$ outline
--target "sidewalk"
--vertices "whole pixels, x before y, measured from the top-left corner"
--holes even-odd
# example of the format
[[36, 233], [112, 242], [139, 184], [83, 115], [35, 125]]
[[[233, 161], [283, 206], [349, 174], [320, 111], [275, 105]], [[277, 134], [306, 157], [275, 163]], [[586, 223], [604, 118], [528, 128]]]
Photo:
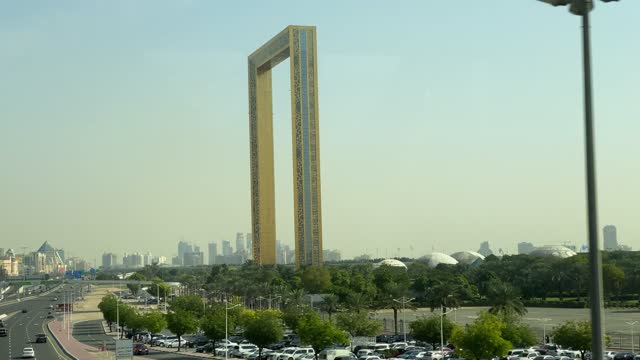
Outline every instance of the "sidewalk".
[[[67, 330], [62, 328], [62, 322], [56, 320], [48, 323], [49, 330], [55, 340], [66, 353], [72, 355], [72, 358], [83, 360], [106, 360], [115, 358], [113, 351], [101, 351], [97, 348], [83, 343], [74, 338], [71, 334], [67, 337]], [[95, 287], [91, 293], [85, 293], [83, 300], [76, 303], [72, 317], [74, 324], [85, 321], [102, 319], [102, 314], [97, 307], [103, 296], [111, 292], [114, 289]], [[135, 355], [134, 359], [145, 359]]]
[[78, 341], [71, 335], [67, 336], [67, 329], [62, 329], [62, 322], [55, 320], [47, 324], [50, 332], [62, 349], [73, 358], [78, 359], [99, 359], [104, 357], [98, 357], [98, 350], [90, 346], [84, 344]]

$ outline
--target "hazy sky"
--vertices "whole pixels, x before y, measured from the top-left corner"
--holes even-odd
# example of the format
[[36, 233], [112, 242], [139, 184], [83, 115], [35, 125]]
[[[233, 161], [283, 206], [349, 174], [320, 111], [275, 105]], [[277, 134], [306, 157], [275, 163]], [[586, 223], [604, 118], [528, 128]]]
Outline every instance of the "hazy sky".
[[[493, 248], [515, 253], [517, 241], [530, 241], [536, 244], [586, 243], [580, 19], [563, 8], [554, 8], [534, 0], [383, 1], [0, 1], [0, 247], [36, 249], [45, 239], [72, 254], [97, 259], [105, 251], [175, 255], [180, 237], [205, 247], [209, 241], [233, 240], [237, 231], [250, 232], [249, 144], [246, 56], [289, 24], [317, 25], [324, 248], [339, 248], [347, 258], [366, 252], [374, 256], [421, 255], [433, 251], [477, 250], [480, 241], [489, 241]], [[620, 242], [640, 248], [640, 141], [639, 108], [640, 2], [630, 0], [607, 4], [598, 2], [592, 17], [600, 225], [616, 224]], [[290, 95], [288, 60], [274, 70], [274, 110], [276, 151], [277, 233], [282, 242], [293, 244]]]

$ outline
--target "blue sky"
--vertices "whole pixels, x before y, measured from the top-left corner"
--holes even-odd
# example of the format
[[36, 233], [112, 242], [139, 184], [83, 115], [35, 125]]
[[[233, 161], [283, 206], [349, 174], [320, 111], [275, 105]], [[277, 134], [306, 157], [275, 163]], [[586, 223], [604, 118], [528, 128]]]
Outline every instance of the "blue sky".
[[[314, 1], [57, 1], [0, 3], [0, 161], [0, 241], [3, 246], [37, 248], [45, 239], [73, 254], [92, 258], [107, 250], [172, 255], [181, 236], [200, 245], [234, 237], [236, 231], [250, 232], [246, 57], [288, 24], [315, 25], [318, 32], [321, 158], [325, 248], [340, 248], [346, 257], [366, 252], [374, 256], [421, 255], [433, 251], [477, 250], [480, 241], [489, 241], [493, 248], [513, 253], [519, 240], [539, 244], [586, 243], [585, 229], [580, 18], [534, 0], [463, 1]], [[598, 3], [592, 17], [600, 224], [617, 224], [620, 242], [640, 247], [640, 190], [637, 90], [640, 29], [637, 24], [640, 2]], [[278, 238], [293, 245], [291, 150], [288, 62], [274, 69], [274, 117], [275, 123]]]

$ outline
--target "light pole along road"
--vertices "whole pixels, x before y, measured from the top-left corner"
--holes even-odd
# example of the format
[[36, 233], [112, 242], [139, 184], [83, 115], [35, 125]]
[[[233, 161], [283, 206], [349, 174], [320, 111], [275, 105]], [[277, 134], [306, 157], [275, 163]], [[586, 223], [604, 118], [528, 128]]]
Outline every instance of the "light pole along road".
[[240, 304], [236, 304], [232, 306], [228, 306], [227, 302], [225, 300], [225, 360], [229, 359], [228, 358], [229, 343], [228, 336], [228, 310], [235, 308], [240, 306]]
[[[538, 0], [555, 6], [568, 5], [571, 13], [582, 17], [583, 72], [584, 80], [584, 105], [585, 157], [587, 204], [587, 215], [589, 246], [589, 272], [591, 281], [589, 294], [592, 331], [592, 360], [599, 360], [603, 358], [604, 350], [604, 344], [603, 323], [602, 319], [603, 305], [602, 262], [598, 237], [597, 200], [593, 120], [593, 101], [592, 90], [591, 67], [590, 30], [589, 12], [593, 9], [593, 0]], [[617, 1], [619, 0], [601, 0], [605, 2]]]
[[406, 337], [406, 326], [405, 309], [405, 305], [409, 303], [415, 299], [416, 298], [407, 298], [403, 296], [399, 299], [394, 299], [392, 300], [396, 302], [402, 304], [402, 314], [403, 332], [404, 340], [405, 344], [407, 340]]

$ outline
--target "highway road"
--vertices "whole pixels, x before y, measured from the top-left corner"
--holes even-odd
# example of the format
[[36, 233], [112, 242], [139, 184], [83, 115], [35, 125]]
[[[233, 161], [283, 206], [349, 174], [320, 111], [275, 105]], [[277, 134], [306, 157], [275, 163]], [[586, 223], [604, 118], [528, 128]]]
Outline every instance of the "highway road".
[[[8, 337], [0, 337], [0, 354], [7, 354], [9, 359], [21, 358], [23, 347], [33, 347], [36, 355], [36, 359], [69, 359], [58, 346], [46, 328], [47, 316], [49, 311], [48, 306], [56, 302], [52, 301], [54, 295], [42, 295], [35, 298], [26, 300], [11, 304], [0, 304], [0, 314], [6, 314], [11, 316], [4, 321], [8, 332]], [[48, 335], [48, 341], [45, 343], [35, 343], [35, 336], [39, 333], [44, 333]], [[28, 311], [25, 313], [21, 312], [24, 308]]]

